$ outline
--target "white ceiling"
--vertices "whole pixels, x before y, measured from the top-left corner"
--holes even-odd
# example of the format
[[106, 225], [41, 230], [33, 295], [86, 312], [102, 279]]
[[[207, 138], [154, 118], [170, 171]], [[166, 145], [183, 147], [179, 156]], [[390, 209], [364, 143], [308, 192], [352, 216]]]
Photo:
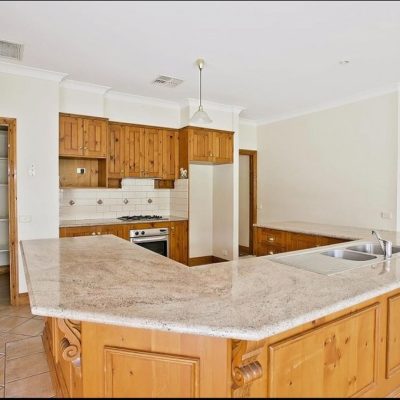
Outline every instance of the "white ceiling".
[[[30, 66], [68, 73], [70, 79], [108, 86], [119, 91], [177, 101], [198, 96], [198, 73], [194, 62], [200, 56], [206, 59], [203, 86], [205, 100], [246, 107], [241, 116], [256, 120], [263, 120], [341, 100], [360, 93], [379, 89], [400, 81], [400, 2], [373, 2], [229, 2], [26, 2], [4, 2], [0, 3], [0, 39], [19, 42], [25, 44], [23, 64]], [[185, 80], [181, 86], [172, 89], [151, 86], [151, 82], [160, 74], [176, 77]], [[345, 66], [338, 64], [344, 58], [352, 62]]]

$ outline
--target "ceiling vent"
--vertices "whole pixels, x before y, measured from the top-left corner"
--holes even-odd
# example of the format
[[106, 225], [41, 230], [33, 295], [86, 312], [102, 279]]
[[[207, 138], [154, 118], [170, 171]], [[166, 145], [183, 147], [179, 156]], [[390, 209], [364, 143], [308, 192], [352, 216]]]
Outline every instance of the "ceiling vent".
[[181, 84], [183, 81], [183, 80], [171, 77], [165, 76], [160, 76], [158, 77], [151, 83], [155, 86], [168, 87], [172, 88], [177, 86]]
[[0, 40], [0, 57], [2, 57], [6, 58], [20, 61], [22, 59], [23, 49], [23, 45], [21, 44], [14, 43]]

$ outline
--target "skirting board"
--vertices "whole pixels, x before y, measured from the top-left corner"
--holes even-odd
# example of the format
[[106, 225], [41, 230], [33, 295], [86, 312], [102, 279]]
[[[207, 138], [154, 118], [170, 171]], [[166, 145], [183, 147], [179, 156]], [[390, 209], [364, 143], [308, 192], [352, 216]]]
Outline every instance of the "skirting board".
[[209, 264], [223, 262], [229, 261], [215, 256], [202, 256], [200, 257], [189, 258], [189, 265], [190, 267], [195, 266]]

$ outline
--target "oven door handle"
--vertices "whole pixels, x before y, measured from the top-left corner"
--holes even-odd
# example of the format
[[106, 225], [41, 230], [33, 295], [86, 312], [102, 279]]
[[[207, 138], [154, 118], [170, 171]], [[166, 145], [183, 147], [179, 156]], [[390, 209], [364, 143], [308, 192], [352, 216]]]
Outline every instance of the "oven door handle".
[[162, 235], [164, 236], [149, 237], [135, 238], [131, 238], [131, 242], [136, 243], [156, 242], [161, 241], [166, 241], [168, 240], [168, 236], [166, 235]]

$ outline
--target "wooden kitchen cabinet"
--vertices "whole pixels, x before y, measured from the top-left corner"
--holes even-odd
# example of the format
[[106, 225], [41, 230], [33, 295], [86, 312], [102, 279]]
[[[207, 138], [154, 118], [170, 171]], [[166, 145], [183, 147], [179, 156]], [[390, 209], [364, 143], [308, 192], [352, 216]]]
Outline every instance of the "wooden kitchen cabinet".
[[59, 127], [59, 155], [62, 157], [74, 157], [97, 158], [107, 158], [107, 140], [108, 120], [103, 118], [99, 118], [80, 116], [65, 114], [60, 114]]
[[342, 243], [348, 241], [348, 239], [333, 238], [324, 236], [313, 235], [266, 228], [258, 227], [254, 227], [255, 247], [255, 254], [258, 256], [271, 255], [289, 251], [296, 251], [315, 247]]
[[180, 166], [187, 169], [188, 163], [215, 164], [226, 164], [233, 163], [233, 132], [213, 130], [203, 128], [191, 127], [188, 127], [181, 129], [179, 141], [180, 151]]
[[387, 347], [386, 352], [387, 356], [386, 363], [386, 377], [387, 379], [396, 377], [400, 383], [400, 294], [396, 294], [398, 295], [393, 296], [388, 299], [388, 310], [387, 333]]
[[108, 177], [112, 179], [121, 179], [126, 176], [125, 153], [126, 146], [125, 141], [125, 129], [124, 125], [113, 123], [109, 123], [109, 131], [108, 138], [109, 142], [108, 163]]
[[162, 164], [163, 130], [156, 128], [145, 128], [143, 137], [144, 141], [144, 169], [142, 172], [143, 176], [149, 178], [162, 178]]
[[179, 175], [179, 134], [177, 131], [163, 130], [162, 135], [162, 179], [169, 180], [173, 180], [178, 179]]
[[188, 265], [188, 225], [187, 221], [175, 221], [170, 223], [170, 251], [169, 258], [186, 265]]
[[125, 239], [126, 238], [124, 230], [124, 224], [116, 224], [114, 225], [98, 225], [94, 226], [74, 227], [62, 227], [59, 231], [60, 237], [70, 237], [89, 236], [93, 236], [105, 234], [111, 234]]

